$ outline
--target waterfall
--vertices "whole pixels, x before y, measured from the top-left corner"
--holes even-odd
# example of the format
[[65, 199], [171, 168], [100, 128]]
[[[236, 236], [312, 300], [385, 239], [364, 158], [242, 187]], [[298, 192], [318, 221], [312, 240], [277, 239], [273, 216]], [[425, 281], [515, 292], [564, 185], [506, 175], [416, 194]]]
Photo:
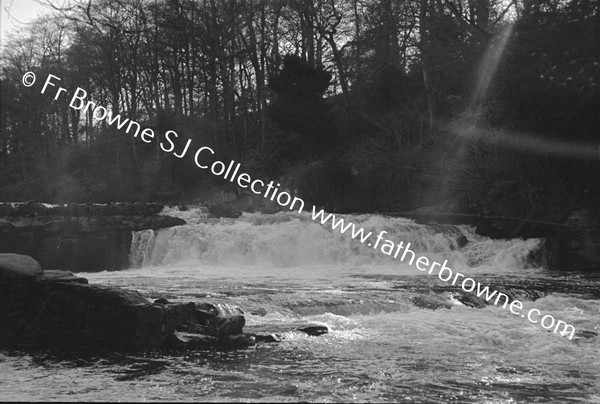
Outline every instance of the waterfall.
[[[179, 264], [292, 268], [304, 266], [323, 266], [400, 265], [399, 261], [393, 259], [345, 234], [341, 234], [311, 220], [309, 215], [285, 212], [271, 215], [257, 214], [244, 214], [240, 219], [196, 219], [192, 224], [156, 231], [146, 230], [134, 233], [131, 248], [131, 266], [136, 267], [175, 265]], [[393, 218], [374, 215], [339, 215], [376, 234], [383, 230], [389, 233], [385, 236], [396, 242], [409, 242], [414, 250], [440, 262], [446, 259], [457, 268], [502, 272], [526, 268], [532, 265], [532, 254], [542, 246], [541, 240], [494, 240], [477, 235], [471, 226], [426, 226], [404, 218]]]
[[133, 232], [132, 236], [129, 259], [131, 267], [136, 268], [141, 268], [148, 262], [148, 258], [153, 250], [155, 242], [155, 232], [150, 229]]

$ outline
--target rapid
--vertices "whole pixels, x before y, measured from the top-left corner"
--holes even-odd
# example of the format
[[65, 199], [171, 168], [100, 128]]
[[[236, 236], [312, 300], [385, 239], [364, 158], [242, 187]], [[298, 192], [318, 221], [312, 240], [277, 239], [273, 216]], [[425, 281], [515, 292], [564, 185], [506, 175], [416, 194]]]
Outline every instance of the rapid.
[[[543, 261], [544, 240], [494, 240], [477, 235], [471, 226], [424, 226], [407, 219], [368, 215], [349, 215], [344, 217], [374, 233], [385, 230], [391, 240], [410, 242], [416, 251], [436, 261], [447, 260], [454, 268], [484, 284], [500, 287], [519, 297], [527, 310], [534, 307], [574, 325], [578, 332], [573, 340], [556, 335], [499, 307], [467, 308], [438, 280], [334, 230], [313, 222], [307, 213], [245, 214], [239, 219], [212, 219], [201, 206], [185, 209], [165, 208], [164, 214], [185, 218], [187, 225], [157, 231], [147, 230], [133, 233], [129, 270], [81, 274], [91, 282], [140, 290], [149, 300], [162, 297], [172, 301], [214, 301], [238, 304], [245, 312], [247, 332], [283, 334], [284, 341], [236, 351], [195, 351], [176, 355], [154, 352], [137, 355], [96, 354], [73, 357], [52, 352], [0, 354], [2, 399], [95, 400], [254, 401], [501, 402], [600, 402], [600, 279], [599, 275], [544, 269]], [[293, 330], [305, 322], [326, 325], [330, 333], [315, 338]], [[449, 303], [435, 310], [416, 303], [431, 296]]]

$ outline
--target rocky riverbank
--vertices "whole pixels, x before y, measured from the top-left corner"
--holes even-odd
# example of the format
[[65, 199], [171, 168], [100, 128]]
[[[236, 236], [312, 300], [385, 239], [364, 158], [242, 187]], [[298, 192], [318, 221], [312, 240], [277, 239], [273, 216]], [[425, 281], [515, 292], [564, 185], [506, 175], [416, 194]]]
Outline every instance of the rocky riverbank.
[[544, 239], [544, 244], [536, 260], [541, 265], [550, 269], [600, 272], [600, 206], [571, 212], [564, 222], [552, 222], [540, 220], [533, 220], [501, 215], [467, 214], [441, 211], [434, 207], [418, 209], [410, 212], [395, 212], [388, 215], [405, 217], [435, 228], [447, 224], [454, 225], [467, 224], [475, 227], [477, 234], [495, 239], [534, 238]]
[[124, 204], [79, 204], [49, 205], [33, 202], [24, 203], [0, 203], [0, 253], [17, 253], [31, 256], [40, 262], [44, 268], [61, 269], [78, 272], [83, 271], [118, 270], [128, 267], [131, 241], [131, 232], [146, 229], [159, 229], [186, 224], [182, 219], [159, 215], [163, 207], [159, 204], [142, 203]]
[[254, 342], [252, 337], [244, 335], [242, 331], [245, 322], [243, 314], [238, 307], [205, 303], [172, 304], [164, 300], [151, 303], [136, 291], [92, 285], [85, 279], [64, 271], [42, 271], [38, 263], [30, 257], [13, 254], [0, 254], [0, 345], [11, 347], [49, 347], [65, 349], [95, 349], [132, 350], [156, 348], [181, 348], [186, 346], [247, 345]]
[[[234, 305], [219, 303], [171, 303], [164, 299], [158, 299], [152, 303], [136, 291], [89, 284], [87, 280], [66, 271], [54, 270], [42, 271], [39, 263], [30, 257], [16, 254], [0, 254], [0, 346], [12, 348], [35, 347], [75, 350], [96, 350], [193, 349], [213, 347], [237, 348], [253, 345], [257, 342], [275, 342], [281, 339], [275, 335], [253, 335], [244, 333], [245, 318], [241, 309]], [[319, 335], [328, 331], [315, 329], [300, 330], [313, 335]]]

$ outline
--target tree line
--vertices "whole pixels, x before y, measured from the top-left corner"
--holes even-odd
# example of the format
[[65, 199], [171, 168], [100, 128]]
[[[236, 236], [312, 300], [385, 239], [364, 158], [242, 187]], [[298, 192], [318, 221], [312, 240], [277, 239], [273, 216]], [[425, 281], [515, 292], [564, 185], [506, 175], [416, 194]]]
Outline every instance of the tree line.
[[[193, 162], [165, 156], [156, 145], [148, 145], [94, 120], [91, 109], [86, 114], [68, 107], [68, 99], [53, 103], [21, 85], [21, 76], [29, 70], [44, 78], [50, 73], [62, 78], [61, 86], [85, 88], [91, 98], [112, 111], [163, 133], [174, 129], [182, 138], [209, 145], [221, 156], [239, 160], [259, 174], [283, 181], [303, 198], [336, 210], [394, 210], [440, 202], [439, 188], [450, 189], [441, 199], [464, 206], [480, 203], [490, 189], [507, 180], [535, 206], [546, 196], [545, 186], [565, 196], [564, 203], [574, 205], [598, 191], [584, 180], [576, 180], [574, 195], [570, 183], [597, 162], [558, 158], [553, 151], [537, 157], [487, 141], [483, 135], [467, 144], [448, 129], [448, 123], [465, 118], [479, 75], [493, 73], [481, 71], [481, 62], [490, 44], [511, 24], [511, 34], [486, 97], [478, 101], [479, 120], [484, 126], [537, 133], [547, 139], [598, 142], [599, 3], [586, 0], [75, 0], [65, 4], [46, 0], [53, 11], [12, 37], [3, 48], [0, 153], [0, 198], [10, 200], [36, 199], [48, 201], [185, 200], [201, 198], [207, 188], [223, 185], [194, 168]], [[459, 142], [466, 157], [452, 160]], [[558, 186], [550, 181], [556, 172], [562, 180]]]

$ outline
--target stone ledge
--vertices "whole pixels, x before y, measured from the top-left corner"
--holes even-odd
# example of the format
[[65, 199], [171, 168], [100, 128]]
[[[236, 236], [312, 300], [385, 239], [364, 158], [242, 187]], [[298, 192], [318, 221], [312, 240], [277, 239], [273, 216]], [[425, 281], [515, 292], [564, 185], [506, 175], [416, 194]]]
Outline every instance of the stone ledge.
[[128, 268], [132, 232], [147, 229], [157, 230], [186, 224], [183, 219], [159, 215], [162, 210], [162, 204], [108, 204], [104, 205], [92, 204], [48, 205], [34, 202], [25, 203], [0, 203], [0, 253], [17, 253], [31, 256], [38, 260], [45, 269], [64, 269], [77, 272], [84, 271], [117, 270]]

